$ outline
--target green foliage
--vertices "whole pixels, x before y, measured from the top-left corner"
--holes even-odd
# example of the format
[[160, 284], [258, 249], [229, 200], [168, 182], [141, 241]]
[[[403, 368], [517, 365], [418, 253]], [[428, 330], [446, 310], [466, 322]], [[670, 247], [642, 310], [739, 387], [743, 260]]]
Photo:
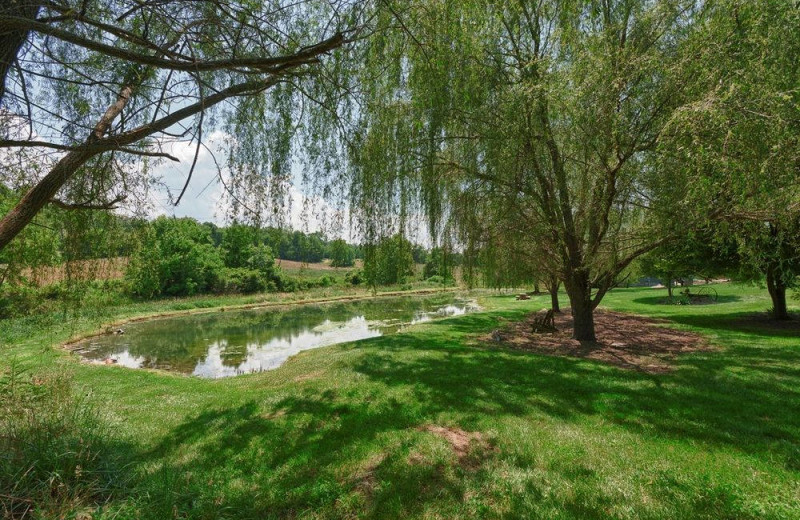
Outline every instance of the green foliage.
[[636, 269], [640, 275], [659, 278], [672, 294], [672, 281], [680, 278], [697, 277], [707, 279], [723, 276], [733, 277], [738, 271], [739, 260], [736, 254], [736, 244], [722, 236], [708, 231], [701, 233], [689, 231], [678, 240], [672, 241], [651, 251], [639, 258]]
[[210, 288], [211, 291], [218, 294], [233, 294], [237, 293], [246, 294], [269, 291], [274, 291], [276, 287], [273, 277], [266, 277], [258, 270], [245, 267], [239, 268], [225, 268], [221, 270], [218, 278]]
[[251, 249], [256, 245], [258, 238], [258, 232], [256, 228], [238, 223], [234, 223], [223, 230], [221, 244], [222, 254], [224, 261], [226, 267], [235, 268], [245, 267], [249, 258]]
[[32, 314], [39, 309], [42, 299], [37, 289], [29, 284], [22, 283], [16, 284], [5, 284], [0, 287], [0, 319], [16, 317]]
[[408, 277], [414, 274], [413, 245], [400, 233], [383, 239], [375, 246], [367, 247], [367, 254], [365, 255], [364, 276], [369, 285], [392, 285], [404, 283]]
[[247, 254], [246, 266], [261, 273], [261, 275], [268, 279], [274, 277], [276, 271], [275, 260], [271, 249], [265, 245], [260, 245], [258, 246], [252, 246], [248, 249]]
[[124, 295], [124, 284], [117, 280], [95, 280], [85, 281], [68, 280], [40, 287], [30, 283], [11, 283], [0, 286], [0, 319], [13, 318], [32, 315], [50, 313], [58, 311], [63, 313], [78, 307], [96, 309], [118, 304], [126, 299]]
[[427, 250], [422, 246], [418, 244], [413, 244], [412, 254], [415, 264], [425, 264], [429, 262], [429, 254]]
[[[21, 280], [23, 269], [34, 270], [40, 267], [55, 265], [61, 261], [62, 253], [59, 248], [61, 242], [56, 215], [51, 211], [45, 211], [38, 215], [33, 225], [28, 226], [18, 235], [14, 241], [0, 251], [0, 287], [7, 282], [15, 282]], [[0, 182], [0, 214], [6, 214], [19, 199], [20, 195], [7, 189]]]
[[707, 21], [688, 43], [692, 58], [684, 71], [690, 95], [687, 103], [675, 113], [661, 140], [661, 172], [670, 171], [669, 179], [662, 173], [663, 181], [682, 188], [685, 193], [682, 207], [689, 209], [690, 224], [712, 227], [721, 239], [736, 243], [739, 277], [766, 281], [779, 317], [787, 317], [785, 306], [785, 288], [795, 285], [800, 274], [797, 237], [800, 232], [800, 198], [797, 167], [800, 162], [800, 128], [796, 121], [800, 101], [800, 41], [796, 36], [800, 18], [800, 10], [791, 2], [756, 0], [749, 2], [723, 0], [708, 5]]
[[350, 267], [354, 265], [355, 261], [355, 251], [353, 247], [348, 244], [342, 239], [336, 239], [330, 243], [330, 251], [331, 267]]
[[363, 270], [359, 270], [349, 271], [345, 276], [345, 282], [351, 285], [356, 286], [360, 285], [366, 281], [365, 276]]
[[21, 373], [13, 364], [10, 369], [0, 373], [0, 490], [0, 509], [6, 518], [27, 518], [34, 515], [41, 518], [62, 518], [71, 517], [85, 508], [111, 500], [121, 494], [121, 490], [130, 483], [130, 476], [123, 462], [126, 453], [121, 443], [115, 444], [111, 432], [105, 425], [96, 409], [89, 404], [86, 398], [77, 393], [71, 378], [63, 374], [39, 374], [32, 376]]
[[138, 241], [135, 249], [129, 260], [125, 275], [132, 294], [142, 298], [150, 298], [160, 295], [162, 290], [161, 257], [160, 245], [153, 227], [148, 225], [141, 230], [138, 236]]
[[427, 258], [427, 262], [424, 267], [423, 276], [426, 279], [430, 280], [431, 277], [438, 277], [444, 280], [452, 279], [452, 268], [450, 256], [447, 251], [441, 248], [433, 248]]
[[[660, 133], [683, 98], [684, 45], [702, 14], [699, 3], [689, 0], [581, 2], [488, 2], [468, 0], [422, 0], [409, 3], [389, 2], [386, 15], [391, 20], [392, 9], [404, 12], [404, 23], [365, 42], [363, 102], [359, 106], [356, 145], [351, 147], [354, 178], [351, 197], [371, 236], [379, 237], [399, 215], [402, 226], [410, 212], [426, 213], [431, 236], [443, 235], [471, 252], [490, 252], [505, 258], [475, 255], [484, 262], [485, 282], [495, 285], [542, 277], [564, 279], [580, 329], [580, 339], [594, 340], [590, 313], [613, 285], [618, 273], [660, 238], [642, 213], [642, 189], [648, 201], [662, 196], [643, 184]], [[532, 265], [545, 274], [529, 272]]]
[[176, 219], [160, 217], [152, 223], [152, 229], [145, 231], [138, 248], [132, 257], [127, 275], [132, 294], [145, 298], [161, 295], [169, 295], [173, 296], [198, 294], [210, 291], [219, 278], [224, 264], [217, 249], [212, 246], [209, 230], [192, 219]]

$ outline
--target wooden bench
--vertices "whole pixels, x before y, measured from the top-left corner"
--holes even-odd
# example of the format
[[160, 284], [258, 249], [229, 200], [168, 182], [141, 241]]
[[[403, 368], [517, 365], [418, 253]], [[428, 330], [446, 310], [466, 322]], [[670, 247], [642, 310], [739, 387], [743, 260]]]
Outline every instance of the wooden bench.
[[532, 332], [537, 333], [557, 332], [554, 322], [554, 313], [552, 309], [544, 309], [537, 312], [532, 320], [531, 327]]

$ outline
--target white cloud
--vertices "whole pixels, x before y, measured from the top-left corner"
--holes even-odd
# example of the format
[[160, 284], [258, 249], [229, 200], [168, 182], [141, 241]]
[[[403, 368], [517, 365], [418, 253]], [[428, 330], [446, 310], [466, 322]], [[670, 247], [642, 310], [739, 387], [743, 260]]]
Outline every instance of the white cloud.
[[[179, 163], [165, 160], [153, 169], [153, 176], [161, 181], [149, 194], [150, 209], [148, 215], [151, 219], [161, 215], [181, 217], [191, 217], [201, 221], [213, 222], [218, 225], [225, 225], [230, 214], [224, 195], [224, 187], [219, 178], [221, 166], [222, 178], [227, 178], [230, 172], [224, 167], [226, 158], [224, 147], [231, 137], [221, 132], [216, 132], [204, 141], [207, 147], [201, 147], [195, 169], [185, 193], [178, 206], [173, 206], [173, 199], [177, 198], [187, 179], [196, 150], [196, 144], [187, 141], [163, 143], [163, 151], [179, 159]], [[336, 208], [318, 196], [309, 196], [299, 185], [300, 176], [294, 166], [293, 177], [296, 181], [289, 189], [289, 214], [288, 223], [293, 229], [309, 232], [321, 231], [332, 237], [343, 237], [352, 241], [348, 212]]]

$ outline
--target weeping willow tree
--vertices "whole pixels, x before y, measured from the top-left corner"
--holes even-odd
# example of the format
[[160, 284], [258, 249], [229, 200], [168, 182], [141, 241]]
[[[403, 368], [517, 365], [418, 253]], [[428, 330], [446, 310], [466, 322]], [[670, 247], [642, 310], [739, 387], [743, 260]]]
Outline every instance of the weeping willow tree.
[[[575, 339], [595, 340], [593, 312], [624, 267], [663, 241], [646, 220], [645, 202], [659, 196], [648, 182], [651, 157], [665, 123], [681, 100], [685, 78], [679, 72], [689, 56], [682, 47], [702, 14], [695, 2], [682, 0], [555, 0], [499, 2], [480, 0], [418, 0], [411, 2], [384, 1], [382, 13], [389, 28], [370, 40], [360, 78], [359, 133], [353, 151], [354, 206], [375, 223], [388, 214], [403, 216], [426, 214], [432, 237], [455, 236], [467, 253], [483, 252], [485, 266], [508, 266], [516, 255], [525, 255], [551, 279], [563, 280], [573, 310]], [[487, 262], [485, 255], [503, 255], [507, 258]]]

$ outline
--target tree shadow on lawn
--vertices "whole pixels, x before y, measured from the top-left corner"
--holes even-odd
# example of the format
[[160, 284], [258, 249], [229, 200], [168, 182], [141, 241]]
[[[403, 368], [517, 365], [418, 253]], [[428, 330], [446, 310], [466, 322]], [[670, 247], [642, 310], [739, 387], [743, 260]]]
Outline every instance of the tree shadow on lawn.
[[[788, 470], [800, 471], [800, 374], [787, 368], [781, 375], [752, 367], [798, 361], [799, 353], [787, 354], [777, 347], [739, 348], [696, 354], [679, 359], [679, 370], [666, 374], [654, 375], [622, 370], [601, 363], [464, 345], [467, 336], [496, 327], [498, 314], [476, 315], [428, 324], [420, 333], [386, 336], [343, 347], [358, 355], [342, 362], [355, 373], [350, 381], [314, 380], [272, 405], [261, 404], [251, 395], [225, 407], [207, 410], [179, 425], [146, 456], [152, 461], [167, 460], [172, 473], [219, 474], [221, 480], [246, 483], [253, 488], [227, 493], [224, 503], [239, 517], [284, 517], [308, 510], [343, 507], [350, 496], [357, 512], [373, 518], [409, 515], [433, 504], [462, 502], [468, 482], [487, 478], [482, 471], [468, 476], [458, 467], [408, 464], [408, 456], [425, 434], [417, 429], [426, 424], [455, 425], [469, 431], [489, 431], [501, 417], [545, 416], [560, 421], [577, 422], [590, 417], [602, 418], [645, 437], [693, 441], [737, 450], [773, 463], [781, 459]], [[201, 486], [180, 495], [179, 511], [204, 503], [214, 511], [213, 487]], [[705, 315], [701, 329], [719, 323]], [[503, 444], [515, 439], [497, 439], [502, 457]], [[599, 501], [595, 513], [601, 515], [604, 505]]]
[[[662, 295], [637, 298], [631, 300], [633, 303], [646, 305], [670, 306], [683, 308], [700, 307], [705, 307], [741, 301], [741, 297], [734, 295], [719, 295], [716, 301], [711, 301], [704, 303], [695, 303], [688, 305], [683, 305], [679, 306], [675, 303], [669, 301], [669, 297], [666, 293]], [[676, 301], [681, 296], [677, 290], [673, 297]]]
[[[414, 428], [420, 422], [413, 412], [394, 399], [381, 399], [376, 393], [363, 395], [359, 390], [345, 391], [308, 389], [281, 400], [269, 414], [254, 400], [236, 406], [206, 411], [180, 425], [146, 456], [154, 460], [170, 460], [168, 472], [180, 475], [198, 473], [206, 476], [218, 469], [221, 479], [229, 482], [246, 481], [252, 489], [219, 500], [204, 484], [169, 490], [169, 509], [198, 513], [198, 505], [219, 516], [222, 510], [214, 504], [222, 504], [236, 518], [284, 518], [297, 516], [300, 512], [313, 510], [337, 517], [348, 511], [334, 511], [345, 496], [352, 496], [358, 512], [374, 518], [400, 517], [422, 510], [426, 503], [446, 500], [461, 501], [466, 484], [441, 465], [408, 464], [408, 454], [424, 434]], [[390, 435], [399, 431], [405, 434]]]
[[478, 426], [478, 417], [494, 414], [522, 415], [537, 412], [567, 420], [594, 415], [610, 418], [619, 424], [638, 432], [731, 446], [749, 453], [774, 453], [773, 440], [783, 440], [796, 445], [800, 428], [800, 373], [787, 367], [785, 371], [792, 385], [776, 380], [773, 373], [757, 370], [761, 363], [800, 361], [800, 351], [785, 353], [776, 348], [737, 349], [732, 351], [698, 353], [679, 359], [679, 369], [669, 374], [652, 375], [617, 369], [595, 362], [492, 349], [482, 350], [449, 345], [430, 345], [446, 350], [443, 356], [415, 356], [405, 360], [394, 359], [391, 351], [404, 348], [415, 349], [411, 338], [395, 338], [372, 355], [363, 357], [356, 371], [391, 386], [408, 386], [414, 389], [415, 399], [426, 405], [426, 413], [433, 415], [453, 411], [461, 412], [468, 426]]
[[[788, 338], [797, 339], [796, 345], [800, 347], [800, 316], [793, 316], [793, 320], [775, 320], [770, 317], [767, 312], [741, 312], [734, 313], [698, 314], [694, 315], [688, 314], [670, 316], [666, 318], [676, 323], [693, 327], [702, 331], [714, 333], [742, 333], [753, 335], [753, 340], [757, 341], [759, 337]], [[790, 356], [794, 355], [794, 359], [800, 358], [796, 352], [787, 352]]]

